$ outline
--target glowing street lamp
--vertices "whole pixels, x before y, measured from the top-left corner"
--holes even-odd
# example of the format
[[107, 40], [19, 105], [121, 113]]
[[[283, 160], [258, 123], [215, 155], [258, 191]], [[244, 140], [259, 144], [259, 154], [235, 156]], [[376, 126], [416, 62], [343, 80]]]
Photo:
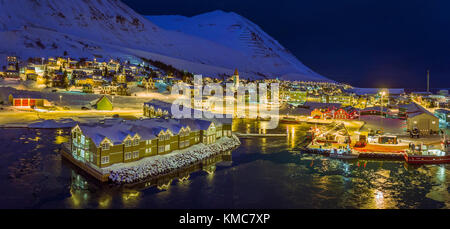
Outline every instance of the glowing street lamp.
[[60, 102], [61, 105], [62, 103], [62, 95], [59, 96]]

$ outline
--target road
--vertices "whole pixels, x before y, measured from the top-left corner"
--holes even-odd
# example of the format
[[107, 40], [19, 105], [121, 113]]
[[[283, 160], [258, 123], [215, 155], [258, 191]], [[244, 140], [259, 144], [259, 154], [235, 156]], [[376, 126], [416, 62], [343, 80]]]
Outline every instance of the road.
[[30, 111], [18, 111], [0, 112], [0, 124], [23, 123], [30, 123], [42, 119], [53, 119], [57, 120], [59, 119], [70, 118], [75, 120], [82, 118], [98, 118], [111, 117], [116, 114], [122, 117], [138, 117], [142, 116], [142, 109], [136, 110], [122, 110], [104, 111], [90, 110], [84, 111], [80, 110], [62, 111], [40, 112]]

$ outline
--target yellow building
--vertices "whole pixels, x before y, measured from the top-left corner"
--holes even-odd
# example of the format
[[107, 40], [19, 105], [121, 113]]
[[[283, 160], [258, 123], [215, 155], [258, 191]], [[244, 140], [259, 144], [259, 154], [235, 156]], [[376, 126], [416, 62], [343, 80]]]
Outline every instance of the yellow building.
[[78, 86], [89, 85], [94, 86], [94, 80], [92, 76], [87, 76], [85, 77], [77, 78], [75, 81], [75, 85]]
[[324, 119], [324, 113], [319, 109], [318, 108], [314, 109], [311, 113], [311, 117], [315, 118], [316, 119]]
[[76, 160], [102, 168], [118, 163], [125, 163], [135, 161], [147, 157], [157, 155], [167, 154], [175, 150], [182, 149], [201, 143], [206, 144], [213, 144], [216, 140], [225, 136], [230, 137], [232, 132], [226, 128], [222, 128], [223, 124], [219, 122], [215, 121], [184, 119], [177, 120], [173, 119], [145, 119], [141, 120], [123, 122], [120, 120], [111, 120], [112, 123], [108, 123], [92, 125], [86, 124], [82, 125], [78, 124], [72, 128], [71, 133], [70, 152], [72, 157]]

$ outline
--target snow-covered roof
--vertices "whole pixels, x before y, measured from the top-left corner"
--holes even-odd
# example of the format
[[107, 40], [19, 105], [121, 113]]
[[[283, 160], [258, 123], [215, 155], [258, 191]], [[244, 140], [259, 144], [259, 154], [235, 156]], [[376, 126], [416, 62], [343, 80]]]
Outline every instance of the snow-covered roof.
[[37, 92], [29, 91], [18, 91], [10, 93], [13, 97], [13, 98], [17, 99], [21, 98], [40, 99], [46, 99], [43, 94]]
[[426, 114], [434, 117], [437, 118], [433, 113], [432, 113], [420, 106], [415, 104], [418, 110], [416, 112], [412, 113], [409, 113], [408, 111], [408, 118], [411, 118], [422, 114]]
[[371, 107], [367, 107], [361, 110], [362, 111], [380, 111], [387, 112], [388, 110], [388, 108], [384, 107], [377, 106], [373, 106]]
[[[112, 119], [114, 120], [106, 121], [102, 124], [101, 123], [89, 124], [77, 124], [85, 136], [91, 138], [95, 145], [99, 146], [106, 138], [111, 141], [114, 145], [118, 144], [122, 144], [125, 139], [129, 136], [133, 138], [138, 135], [143, 140], [148, 140], [155, 139], [162, 131], [167, 132], [168, 130], [172, 133], [177, 134], [184, 128], [189, 128], [191, 131], [206, 130], [211, 126], [212, 121], [197, 119], [153, 119], [131, 120]], [[215, 121], [215, 125], [222, 123]]]
[[284, 108], [280, 109], [279, 114], [282, 115], [300, 115], [309, 116], [312, 110], [312, 109], [303, 108], [299, 107], [294, 107], [296, 108]]
[[163, 111], [167, 111], [167, 112], [171, 113], [171, 109], [172, 105], [173, 104], [159, 100], [154, 99], [146, 103], [144, 103], [144, 105], [149, 107], [153, 107], [155, 110], [160, 109]]
[[406, 109], [406, 112], [409, 113], [414, 113], [420, 111], [420, 110], [416, 104], [414, 103], [408, 103], [410, 104], [405, 104], [399, 105], [399, 109], [400, 108]]

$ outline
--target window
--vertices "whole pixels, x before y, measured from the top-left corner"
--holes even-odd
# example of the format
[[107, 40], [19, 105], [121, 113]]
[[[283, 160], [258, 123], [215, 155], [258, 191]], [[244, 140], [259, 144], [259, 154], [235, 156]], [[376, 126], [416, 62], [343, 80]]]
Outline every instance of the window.
[[110, 149], [110, 145], [107, 143], [103, 143], [102, 146], [102, 150], [109, 150]]
[[146, 140], [146, 144], [149, 145], [151, 145], [151, 140]]
[[140, 152], [136, 151], [134, 152], [133, 153], [133, 159], [138, 158], [139, 158], [139, 153]]
[[134, 144], [135, 146], [139, 145], [139, 139], [137, 138], [135, 139], [134, 140]]
[[163, 151], [164, 153], [164, 148], [165, 150], [164, 146], [159, 146], [158, 148], [158, 152], [162, 153]]
[[132, 153], [130, 152], [126, 152], [125, 155], [125, 160], [130, 160], [132, 156]]
[[146, 148], [145, 154], [146, 152], [146, 154], [151, 153], [151, 148]]
[[132, 145], [132, 141], [130, 140], [126, 140], [125, 142], [125, 146], [128, 147]]
[[170, 151], [170, 144], [169, 144], [165, 146], [165, 151]]
[[101, 164], [108, 164], [109, 162], [109, 156], [103, 156], [101, 159]]

